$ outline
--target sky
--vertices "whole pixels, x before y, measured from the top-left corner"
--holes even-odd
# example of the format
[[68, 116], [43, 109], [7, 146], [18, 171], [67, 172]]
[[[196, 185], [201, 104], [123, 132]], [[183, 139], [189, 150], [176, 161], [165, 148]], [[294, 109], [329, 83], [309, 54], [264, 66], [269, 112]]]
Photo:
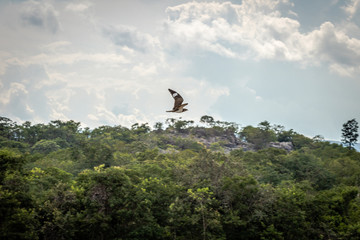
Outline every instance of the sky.
[[[164, 122], [169, 118], [180, 118], [199, 122], [201, 116], [209, 115], [220, 121], [235, 122], [241, 127], [256, 126], [263, 121], [281, 125], [309, 137], [320, 135], [329, 140], [340, 140], [342, 124], [353, 118], [360, 119], [360, 0], [248, 0], [216, 1], [144, 0], [75, 0], [0, 0], [0, 116], [7, 117], [17, 122], [47, 123], [53, 120], [73, 120], [81, 123], [82, 127], [94, 128], [104, 125], [129, 127], [135, 123], [148, 123], [151, 127], [157, 122]], [[167, 113], [173, 106], [173, 100], [167, 88], [177, 90], [189, 105], [186, 113]]]

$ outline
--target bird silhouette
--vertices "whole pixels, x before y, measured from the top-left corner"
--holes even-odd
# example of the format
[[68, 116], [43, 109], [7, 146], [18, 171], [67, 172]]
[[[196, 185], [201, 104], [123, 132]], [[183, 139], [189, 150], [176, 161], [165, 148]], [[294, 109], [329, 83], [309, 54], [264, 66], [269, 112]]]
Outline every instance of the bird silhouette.
[[166, 111], [167, 112], [172, 112], [181, 113], [187, 111], [189, 110], [185, 108], [184, 107], [189, 104], [188, 103], [184, 103], [183, 105], [183, 99], [180, 94], [175, 91], [171, 89], [168, 89], [170, 93], [174, 99], [174, 106], [172, 110]]

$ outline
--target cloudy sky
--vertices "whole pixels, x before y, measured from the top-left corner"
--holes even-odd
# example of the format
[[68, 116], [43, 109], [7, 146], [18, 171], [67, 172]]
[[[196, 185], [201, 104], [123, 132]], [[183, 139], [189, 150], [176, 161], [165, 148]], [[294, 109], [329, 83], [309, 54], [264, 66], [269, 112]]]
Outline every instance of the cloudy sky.
[[[342, 123], [353, 118], [360, 118], [360, 0], [248, 0], [216, 1], [144, 0], [87, 0], [83, 1], [49, 0], [1, 0], [0, 5], [0, 114], [17, 122], [47, 123], [53, 119], [81, 121], [83, 127], [93, 128], [102, 125], [122, 125], [128, 127], [135, 123], [146, 123], [164, 122], [167, 118], [180, 116], [184, 119], [198, 121], [202, 115], [211, 115], [217, 120], [237, 122], [242, 127], [249, 125], [257, 126], [259, 122], [266, 120], [273, 124], [279, 124], [310, 137], [320, 134], [327, 139], [340, 140]], [[173, 104], [168, 88], [176, 89], [189, 104], [189, 111], [181, 115], [164, 112], [172, 108]]]

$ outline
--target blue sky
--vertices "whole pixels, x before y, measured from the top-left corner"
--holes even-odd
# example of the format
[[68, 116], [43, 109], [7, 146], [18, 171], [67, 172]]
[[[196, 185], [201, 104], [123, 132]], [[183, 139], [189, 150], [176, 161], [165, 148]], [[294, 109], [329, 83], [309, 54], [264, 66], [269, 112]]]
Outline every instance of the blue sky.
[[[135, 123], [149, 123], [162, 122], [171, 117], [198, 121], [202, 115], [211, 115], [217, 120], [237, 122], [242, 127], [249, 125], [255, 126], [265, 119], [272, 124], [279, 124], [310, 137], [321, 135], [327, 139], [340, 140], [342, 123], [353, 118], [360, 119], [360, 0], [256, 0], [219, 1], [135, 0], [71, 1], [61, 0], [17, 1], [5, 0], [0, 2], [0, 114], [18, 122], [46, 123], [55, 119], [80, 121], [83, 126], [93, 128], [102, 125], [122, 125], [128, 127]], [[174, 105], [167, 88], [176, 89], [189, 104], [189, 111], [181, 115], [166, 113]]]

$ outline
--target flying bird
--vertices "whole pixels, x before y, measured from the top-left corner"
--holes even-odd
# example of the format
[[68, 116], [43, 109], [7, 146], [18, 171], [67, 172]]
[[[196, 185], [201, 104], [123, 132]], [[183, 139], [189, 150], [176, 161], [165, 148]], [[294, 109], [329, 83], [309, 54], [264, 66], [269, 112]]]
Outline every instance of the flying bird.
[[170, 93], [174, 99], [175, 100], [173, 109], [166, 112], [172, 112], [181, 113], [186, 111], [189, 109], [184, 108], [188, 103], [181, 104], [183, 103], [183, 99], [180, 94], [173, 90], [169, 89], [168, 89]]

